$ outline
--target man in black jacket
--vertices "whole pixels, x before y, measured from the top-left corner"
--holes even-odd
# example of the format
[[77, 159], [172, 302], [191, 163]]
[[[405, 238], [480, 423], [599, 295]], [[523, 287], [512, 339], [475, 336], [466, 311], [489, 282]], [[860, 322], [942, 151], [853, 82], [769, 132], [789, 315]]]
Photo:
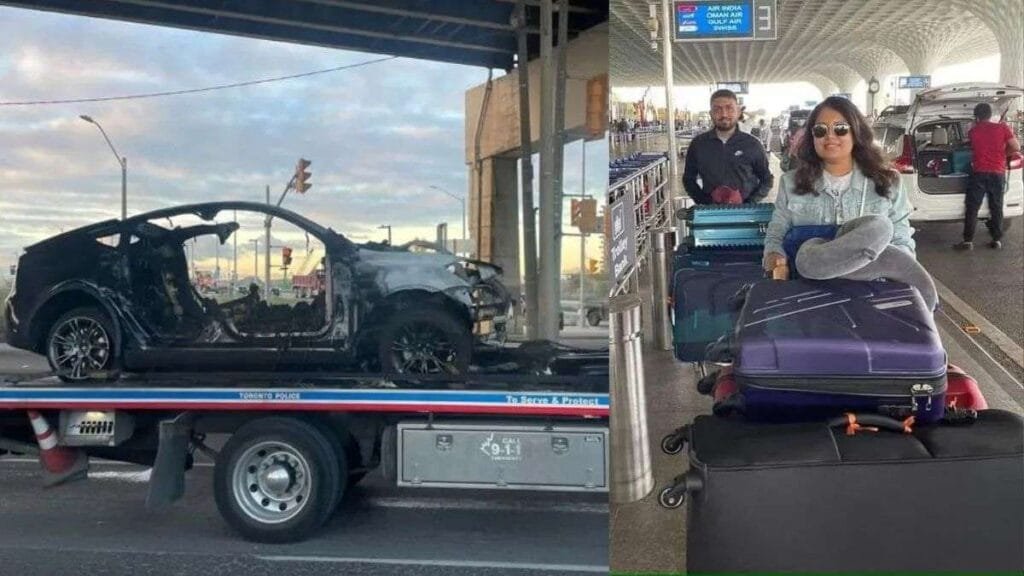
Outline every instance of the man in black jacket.
[[688, 148], [686, 156], [683, 183], [688, 194], [698, 204], [713, 204], [712, 193], [722, 187], [738, 191], [746, 203], [761, 202], [772, 188], [773, 178], [764, 148], [758, 139], [738, 129], [739, 107], [737, 97], [732, 91], [723, 89], [712, 93], [710, 114], [714, 123], [713, 129], [694, 138]]

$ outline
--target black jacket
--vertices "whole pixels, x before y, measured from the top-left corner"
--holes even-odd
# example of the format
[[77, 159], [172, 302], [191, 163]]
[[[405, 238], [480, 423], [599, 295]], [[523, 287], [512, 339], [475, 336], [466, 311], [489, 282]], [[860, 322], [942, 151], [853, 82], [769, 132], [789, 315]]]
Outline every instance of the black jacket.
[[[737, 128], [726, 144], [719, 139], [714, 129], [696, 136], [689, 145], [686, 156], [683, 183], [688, 194], [698, 204], [711, 204], [711, 191], [722, 185], [740, 190], [745, 202], [758, 202], [765, 198], [772, 187], [773, 179], [764, 147], [759, 140]], [[701, 184], [697, 182], [699, 175]]]

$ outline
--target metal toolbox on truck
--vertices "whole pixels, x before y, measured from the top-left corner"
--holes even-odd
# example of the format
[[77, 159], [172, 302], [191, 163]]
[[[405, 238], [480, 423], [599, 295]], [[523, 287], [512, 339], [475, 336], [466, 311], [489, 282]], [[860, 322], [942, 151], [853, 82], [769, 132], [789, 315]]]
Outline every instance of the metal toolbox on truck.
[[491, 488], [572, 491], [608, 491], [608, 428], [603, 426], [562, 424], [551, 426], [543, 423], [529, 424], [518, 422], [480, 424], [460, 422], [402, 422], [397, 425], [397, 481], [399, 486], [466, 488]]

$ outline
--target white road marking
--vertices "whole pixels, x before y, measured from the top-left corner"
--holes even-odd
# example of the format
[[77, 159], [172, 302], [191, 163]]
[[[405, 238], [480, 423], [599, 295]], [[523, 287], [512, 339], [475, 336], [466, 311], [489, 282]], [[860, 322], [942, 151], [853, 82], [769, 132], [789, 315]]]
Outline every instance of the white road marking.
[[370, 558], [318, 556], [269, 556], [257, 555], [256, 558], [268, 562], [290, 562], [356, 564], [374, 564], [404, 566], [494, 569], [542, 570], [565, 573], [573, 572], [578, 573], [601, 573], [608, 574], [609, 566], [568, 564], [521, 563], [511, 562], [446, 560]]
[[571, 513], [608, 514], [609, 508], [607, 504], [599, 503], [506, 503], [498, 504], [494, 502], [485, 500], [472, 500], [436, 498], [382, 497], [368, 497], [364, 501], [373, 507], [401, 509], [478, 510], [525, 511]]
[[1024, 368], [1024, 349], [969, 305], [933, 276], [933, 281], [936, 287], [939, 297], [958, 313], [971, 323], [979, 327], [984, 334], [1003, 352], [1022, 368]]
[[91, 471], [87, 474], [89, 479], [105, 479], [120, 480], [135, 483], [148, 483], [151, 475], [151, 469], [141, 470], [143, 471], [131, 472], [107, 471]]

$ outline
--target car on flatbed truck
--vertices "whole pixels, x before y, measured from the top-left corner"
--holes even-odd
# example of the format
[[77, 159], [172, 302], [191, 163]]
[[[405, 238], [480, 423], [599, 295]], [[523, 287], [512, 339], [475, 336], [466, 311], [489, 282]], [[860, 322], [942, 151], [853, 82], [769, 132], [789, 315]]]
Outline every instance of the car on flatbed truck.
[[[180, 370], [183, 365], [193, 370], [316, 370], [346, 366], [404, 374], [464, 374], [468, 369], [475, 344], [502, 339], [511, 301], [500, 281], [500, 267], [443, 253], [415, 253], [403, 248], [374, 244], [356, 245], [338, 233], [290, 211], [262, 204], [242, 202], [215, 202], [158, 210], [122, 220], [110, 220], [76, 229], [27, 247], [19, 262], [14, 287], [4, 306], [8, 344], [45, 355], [54, 371], [67, 382], [116, 378], [121, 371]], [[184, 245], [206, 237], [222, 244], [238, 231], [237, 212], [285, 221], [324, 245], [327, 254], [323, 261], [324, 288], [310, 300], [287, 305], [268, 301], [257, 288], [228, 302], [203, 297], [190, 281]], [[172, 225], [174, 219], [198, 219], [203, 223], [182, 227]], [[219, 214], [236, 212], [235, 222], [215, 222]]]

